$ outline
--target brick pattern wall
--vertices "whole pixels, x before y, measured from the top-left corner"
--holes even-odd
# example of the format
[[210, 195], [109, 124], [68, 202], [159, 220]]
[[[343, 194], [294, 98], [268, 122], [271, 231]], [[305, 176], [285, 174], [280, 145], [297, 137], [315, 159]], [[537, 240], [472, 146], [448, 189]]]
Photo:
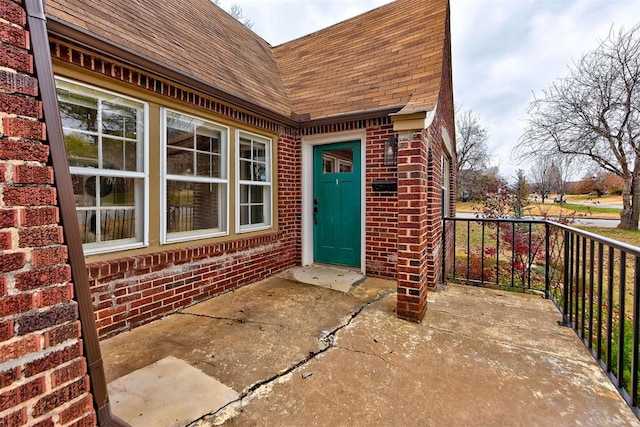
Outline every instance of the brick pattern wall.
[[120, 257], [108, 261], [91, 263], [87, 266], [96, 317], [96, 324], [100, 338], [106, 338], [154, 320], [192, 304], [268, 277], [300, 263], [301, 173], [301, 153], [299, 139], [282, 134], [277, 141], [278, 169], [277, 174], [278, 220], [278, 232], [228, 241], [195, 246], [184, 249], [169, 250], [138, 256]]
[[[398, 160], [398, 285], [397, 311], [398, 317], [413, 321], [421, 321], [427, 308], [427, 290], [432, 289], [442, 282], [442, 264], [445, 253], [447, 262], [445, 273], [450, 267], [453, 260], [453, 224], [449, 225], [443, 250], [442, 191], [442, 183], [443, 175], [441, 157], [443, 153], [443, 130], [455, 141], [450, 35], [447, 31], [443, 55], [442, 75], [436, 115], [428, 129], [414, 132], [400, 133]], [[455, 165], [457, 160], [454, 155], [450, 163], [450, 215], [455, 216], [456, 191], [455, 186]], [[447, 29], [449, 25], [447, 16]]]
[[232, 241], [202, 245], [195, 242], [192, 248], [161, 251], [145, 255], [116, 257], [112, 260], [87, 264], [99, 337], [105, 338], [149, 322], [194, 303], [262, 279], [300, 263], [301, 245], [300, 239], [301, 197], [301, 159], [300, 142], [295, 130], [246, 112], [109, 58], [56, 40], [51, 40], [50, 45], [52, 57], [85, 69], [135, 86], [144, 91], [150, 91], [271, 132], [278, 132], [277, 150], [278, 160], [277, 182], [278, 200], [278, 232], [251, 238], [242, 238]]
[[397, 247], [398, 193], [394, 192], [382, 193], [373, 191], [372, 185], [375, 180], [397, 182], [397, 166], [384, 166], [384, 143], [389, 138], [396, 137], [397, 133], [393, 131], [393, 125], [389, 123], [384, 125], [367, 127], [366, 146], [366, 235], [366, 271], [367, 275], [396, 279]]
[[428, 188], [429, 173], [433, 165], [431, 147], [425, 130], [414, 132], [401, 132], [399, 136], [398, 151], [398, 216], [397, 313], [398, 317], [409, 320], [420, 321], [426, 309], [427, 267], [427, 232], [428, 210], [433, 209]]
[[245, 285], [261, 280], [292, 266], [295, 259], [295, 239], [283, 237], [285, 233], [272, 233], [267, 235], [156, 253], [89, 264], [88, 268], [99, 337], [105, 338], [151, 321], [187, 306]]
[[0, 426], [41, 425], [95, 425], [96, 421], [80, 336], [77, 305], [74, 301], [66, 248], [62, 243], [62, 231], [59, 225], [56, 192], [53, 182], [53, 170], [48, 164], [49, 156], [36, 77], [34, 73], [29, 34], [26, 30], [26, 14], [21, 0], [0, 0]]

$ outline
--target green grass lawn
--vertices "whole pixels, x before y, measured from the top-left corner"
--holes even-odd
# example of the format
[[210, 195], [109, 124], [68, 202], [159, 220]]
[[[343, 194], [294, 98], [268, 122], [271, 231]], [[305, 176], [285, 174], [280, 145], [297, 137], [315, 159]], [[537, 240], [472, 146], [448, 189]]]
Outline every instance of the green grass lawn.
[[618, 218], [620, 214], [620, 209], [616, 208], [611, 208], [595, 206], [590, 206], [581, 204], [569, 203], [565, 203], [561, 206], [566, 209], [572, 210], [576, 212], [584, 213], [588, 214], [592, 213], [603, 214], [611, 214], [612, 217]]
[[584, 226], [580, 225], [575, 227], [596, 234], [632, 245], [640, 247], [640, 231], [623, 230], [615, 228], [609, 228], [589, 226]]

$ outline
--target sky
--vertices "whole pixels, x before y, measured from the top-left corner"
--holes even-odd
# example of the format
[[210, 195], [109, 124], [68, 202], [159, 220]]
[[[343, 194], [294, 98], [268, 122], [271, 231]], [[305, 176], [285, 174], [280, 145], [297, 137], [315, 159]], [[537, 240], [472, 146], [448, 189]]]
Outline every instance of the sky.
[[[517, 168], [527, 169], [527, 165], [518, 164], [511, 154], [525, 128], [529, 103], [555, 80], [568, 74], [571, 62], [580, 58], [584, 53], [597, 47], [612, 29], [629, 29], [640, 22], [640, 0], [450, 0], [451, 13], [452, 57], [455, 105], [460, 110], [471, 110], [479, 115], [482, 126], [488, 131], [488, 150], [492, 158], [492, 166], [499, 166], [500, 174], [509, 181], [513, 181]], [[220, 0], [220, 6], [228, 10], [233, 3], [238, 4], [253, 23], [253, 30], [273, 46], [305, 35], [391, 2], [387, 0]]]

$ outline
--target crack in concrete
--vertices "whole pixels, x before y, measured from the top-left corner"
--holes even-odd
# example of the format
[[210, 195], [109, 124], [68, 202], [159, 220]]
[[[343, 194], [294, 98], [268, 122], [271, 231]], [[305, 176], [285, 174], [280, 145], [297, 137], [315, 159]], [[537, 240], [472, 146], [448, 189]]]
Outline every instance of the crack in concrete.
[[[317, 351], [312, 351], [304, 358], [296, 362], [290, 366], [265, 379], [258, 381], [246, 388], [243, 392], [239, 394], [239, 397], [213, 412], [205, 415], [189, 424], [189, 427], [212, 425], [220, 425], [235, 415], [236, 411], [252, 401], [254, 395], [259, 395], [260, 389], [267, 389], [319, 356], [331, 349], [342, 349], [353, 352], [366, 354], [379, 357], [387, 363], [390, 363], [379, 355], [371, 354], [362, 351], [352, 350], [344, 347], [340, 347], [335, 344], [336, 334], [347, 327], [367, 308], [377, 302], [396, 294], [396, 290], [390, 290], [380, 294], [370, 301], [367, 302], [351, 313], [345, 321], [318, 339], [321, 346]], [[187, 313], [183, 314], [226, 320], [236, 320], [238, 319], [218, 318], [210, 316]], [[206, 421], [207, 418], [211, 419], [220, 416], [220, 419], [215, 420], [212, 424]]]
[[242, 317], [233, 318], [229, 317], [221, 317], [201, 314], [182, 312], [176, 313], [176, 314], [195, 317], [206, 318], [214, 320], [229, 321], [240, 324], [255, 324], [269, 326], [280, 327], [284, 327], [284, 325], [265, 322], [254, 321], [252, 320], [248, 320]]
[[335, 348], [340, 349], [354, 353], [367, 355], [370, 356], [376, 357], [380, 359], [386, 363], [392, 365], [391, 362], [386, 359], [379, 354], [372, 353], [360, 350], [357, 350], [346, 347], [336, 345]]

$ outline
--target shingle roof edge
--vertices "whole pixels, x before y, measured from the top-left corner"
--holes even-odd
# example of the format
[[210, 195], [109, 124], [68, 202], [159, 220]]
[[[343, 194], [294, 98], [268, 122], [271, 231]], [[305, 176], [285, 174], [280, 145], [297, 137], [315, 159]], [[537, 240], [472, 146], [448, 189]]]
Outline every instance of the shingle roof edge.
[[218, 87], [178, 71], [174, 70], [151, 58], [130, 50], [111, 41], [91, 33], [69, 23], [58, 19], [47, 13], [47, 29], [50, 37], [53, 36], [72, 43], [81, 47], [113, 58], [126, 64], [157, 75], [161, 77], [228, 102], [286, 125], [298, 127], [299, 121], [281, 114], [236, 95], [230, 93]]

